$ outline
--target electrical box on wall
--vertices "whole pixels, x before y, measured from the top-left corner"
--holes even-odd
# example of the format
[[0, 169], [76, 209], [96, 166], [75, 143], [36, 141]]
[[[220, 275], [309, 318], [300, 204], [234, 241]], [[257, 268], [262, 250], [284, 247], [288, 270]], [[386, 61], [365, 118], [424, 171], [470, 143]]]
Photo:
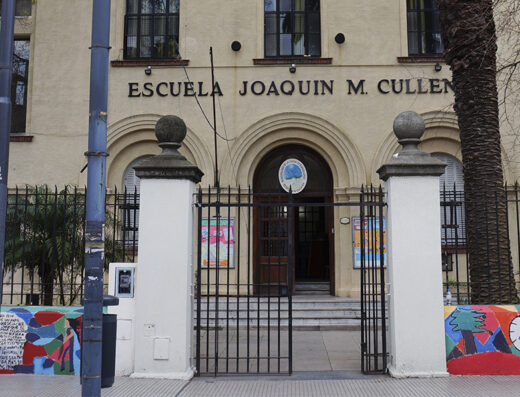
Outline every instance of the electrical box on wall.
[[115, 268], [115, 274], [116, 278], [115, 283], [115, 296], [122, 298], [134, 298], [134, 268], [127, 267]]

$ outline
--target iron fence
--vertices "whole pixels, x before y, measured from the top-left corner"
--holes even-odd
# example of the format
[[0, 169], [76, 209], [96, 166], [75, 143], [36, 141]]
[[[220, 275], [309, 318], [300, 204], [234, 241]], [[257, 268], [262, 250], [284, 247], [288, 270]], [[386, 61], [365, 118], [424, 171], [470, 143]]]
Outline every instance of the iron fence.
[[[86, 190], [77, 187], [53, 188], [47, 186], [16, 188], [8, 194], [5, 252], [4, 262], [5, 266], [3, 285], [2, 304], [13, 305], [60, 305], [64, 306], [80, 304], [83, 297], [84, 279], [84, 239]], [[137, 257], [139, 198], [139, 192], [119, 192], [115, 189], [106, 194], [105, 267], [112, 262], [135, 262]]]
[[[478, 280], [471, 280], [471, 264], [467, 246], [467, 233], [465, 208], [468, 203], [464, 190], [458, 189], [455, 185], [451, 188], [444, 186], [441, 189], [441, 232], [443, 283], [445, 298], [445, 304], [472, 304], [472, 298], [480, 300], [479, 295], [486, 296], [492, 286], [491, 265], [484, 269], [484, 276]], [[506, 210], [506, 224], [508, 247], [511, 253], [505, 264], [503, 257], [497, 257], [498, 267], [510, 266], [512, 270], [508, 283], [511, 287], [507, 295], [510, 303], [516, 302], [517, 297], [512, 286], [520, 287], [520, 263], [519, 259], [520, 245], [520, 186], [516, 184], [512, 186], [505, 186], [506, 194], [505, 206]], [[482, 219], [489, 218], [496, 218], [498, 224], [500, 205], [497, 194], [488, 193], [478, 207], [482, 214]], [[500, 237], [498, 226], [494, 226], [480, 237], [481, 253], [488, 256], [497, 254], [493, 247]], [[485, 277], [486, 271], [489, 277]]]

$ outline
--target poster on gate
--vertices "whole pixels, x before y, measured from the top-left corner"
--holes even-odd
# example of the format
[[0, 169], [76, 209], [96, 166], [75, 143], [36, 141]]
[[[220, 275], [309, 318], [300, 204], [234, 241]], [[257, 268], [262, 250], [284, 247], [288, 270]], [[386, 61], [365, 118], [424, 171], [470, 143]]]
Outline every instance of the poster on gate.
[[[368, 217], [364, 218], [363, 237], [361, 234], [361, 223], [359, 217], [352, 217], [353, 239], [353, 260], [354, 268], [361, 268], [362, 260], [361, 250], [362, 246], [362, 237], [364, 241], [365, 265], [367, 267], [380, 267], [381, 261], [381, 247], [380, 218]], [[383, 218], [383, 259], [386, 268], [386, 220]]]
[[[234, 218], [210, 218], [202, 218], [201, 241], [201, 264], [202, 268], [234, 268], [235, 245], [234, 236]], [[217, 257], [218, 259], [218, 267], [217, 264]]]

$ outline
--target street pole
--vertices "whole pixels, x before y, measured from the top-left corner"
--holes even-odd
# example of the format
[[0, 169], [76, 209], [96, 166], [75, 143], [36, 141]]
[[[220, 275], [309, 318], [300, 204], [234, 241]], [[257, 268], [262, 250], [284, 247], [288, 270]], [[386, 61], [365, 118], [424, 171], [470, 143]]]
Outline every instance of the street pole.
[[3, 293], [4, 259], [5, 253], [5, 237], [7, 208], [8, 192], [7, 188], [8, 172], [8, 165], [11, 119], [11, 90], [12, 68], [14, 28], [15, 6], [15, 0], [4, 0], [2, 4], [2, 13], [0, 33], [0, 310], [2, 305]]
[[90, 104], [88, 150], [85, 154], [88, 158], [88, 173], [87, 182], [85, 244], [85, 289], [82, 346], [82, 396], [95, 397], [101, 395], [101, 371], [103, 296], [104, 258], [105, 197], [106, 193], [107, 119], [108, 85], [109, 40], [110, 26], [110, 0], [93, 0], [90, 90]]

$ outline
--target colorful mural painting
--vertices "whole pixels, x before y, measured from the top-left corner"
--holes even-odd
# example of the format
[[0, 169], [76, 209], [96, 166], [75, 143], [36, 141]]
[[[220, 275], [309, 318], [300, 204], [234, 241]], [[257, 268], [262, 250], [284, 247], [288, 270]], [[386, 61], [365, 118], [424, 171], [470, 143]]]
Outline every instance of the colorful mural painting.
[[82, 308], [74, 307], [2, 307], [2, 313], [0, 313], [0, 374], [22, 373], [27, 374], [63, 374], [80, 375], [80, 347]]
[[445, 306], [445, 319], [447, 367], [450, 374], [463, 375], [520, 375], [520, 306]]

